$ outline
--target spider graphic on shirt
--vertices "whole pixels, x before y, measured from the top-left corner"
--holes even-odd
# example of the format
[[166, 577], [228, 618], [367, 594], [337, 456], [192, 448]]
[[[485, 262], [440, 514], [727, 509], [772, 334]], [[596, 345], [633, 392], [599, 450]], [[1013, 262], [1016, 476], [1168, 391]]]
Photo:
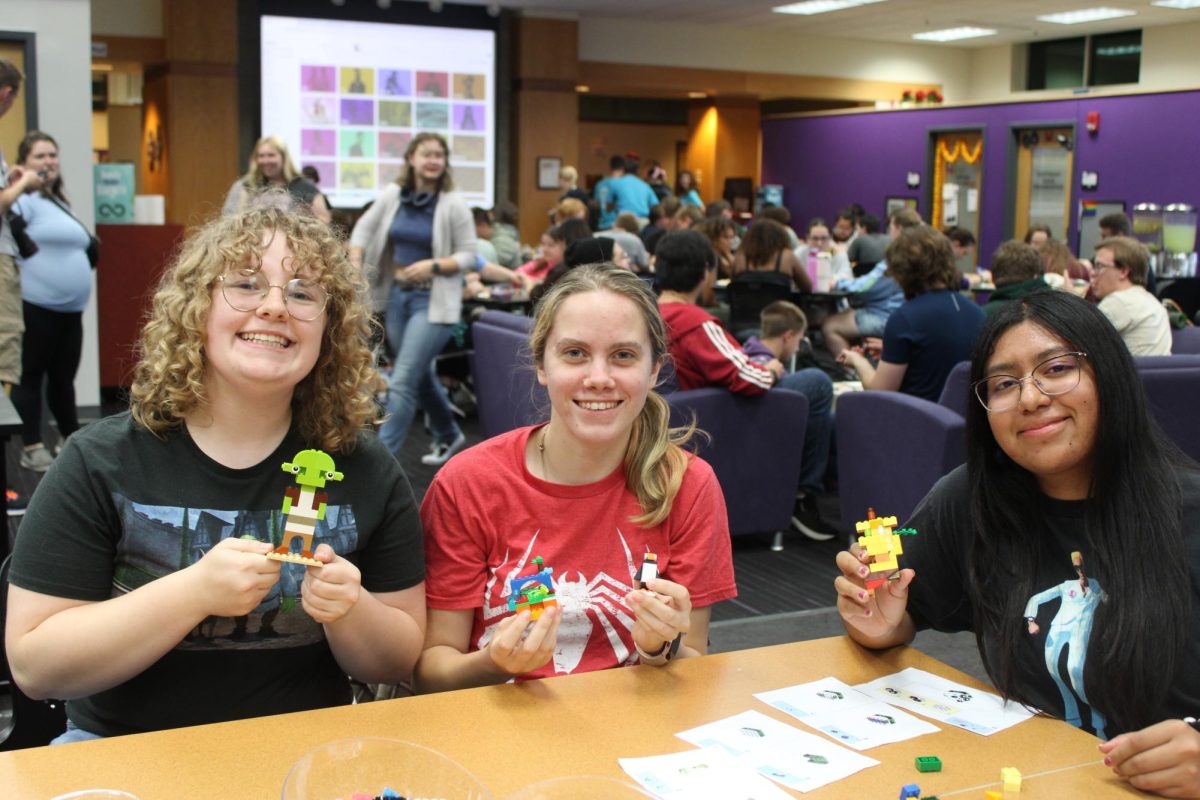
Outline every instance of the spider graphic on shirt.
[[[617, 528], [616, 536], [621, 548], [624, 563], [621, 575], [614, 576], [603, 570], [589, 578], [579, 571], [566, 569], [554, 574], [555, 594], [561, 614], [553, 660], [555, 673], [571, 673], [578, 667], [598, 625], [612, 649], [615, 661], [623, 665], [635, 663], [636, 654], [625, 640], [632, 640], [631, 633], [635, 619], [633, 612], [625, 604], [624, 596], [633, 591], [637, 565], [623, 533]], [[479, 650], [485, 648], [490, 641], [497, 625], [509, 615], [507, 600], [510, 580], [529, 571], [539, 532], [532, 536], [527, 547], [508, 569], [510, 555], [507, 551], [500, 564], [489, 569], [490, 575], [485, 585], [482, 612], [485, 626], [478, 643]]]

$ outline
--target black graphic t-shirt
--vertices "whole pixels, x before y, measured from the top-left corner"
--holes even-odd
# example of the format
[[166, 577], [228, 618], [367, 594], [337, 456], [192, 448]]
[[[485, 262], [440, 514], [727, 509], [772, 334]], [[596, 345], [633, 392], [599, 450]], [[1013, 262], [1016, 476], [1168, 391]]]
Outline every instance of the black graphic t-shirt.
[[[9, 580], [22, 589], [75, 600], [101, 601], [135, 589], [196, 562], [222, 538], [248, 536], [280, 545], [284, 529], [283, 497], [295, 478], [280, 467], [308, 446], [294, 429], [263, 462], [245, 469], [229, 469], [206, 456], [184, 431], [172, 431], [163, 440], [138, 427], [127, 413], [103, 419], [75, 434], [35, 492], [19, 532]], [[299, 598], [304, 566], [284, 563], [279, 582], [249, 616], [205, 619], [153, 666], [118, 687], [67, 704], [69, 717], [82, 729], [109, 736], [318, 708], [349, 702], [349, 685], [325, 638], [322, 627], [304, 612]], [[327, 509], [315, 530], [313, 547], [324, 542], [360, 568], [364, 590], [380, 593], [406, 589], [424, 580], [422, 533], [411, 489], [398, 464], [374, 436], [363, 434], [352, 454], [332, 454], [343, 479], [326, 483]]]
[[[1098, 563], [1088, 550], [1084, 525], [1088, 501], [1061, 501], [1042, 496], [1039, 500], [1039, 536], [1042, 546], [1031, 596], [1021, 598], [1026, 632], [1018, 646], [1018, 670], [1027, 702], [1105, 739], [1123, 733], [1102, 714], [1105, 687], [1088, 676], [1086, 653], [1091, 636], [1104, 634], [1091, 626], [1099, 605], [1122, 600], [1109, 594], [1111, 567]], [[973, 607], [967, 592], [970, 532], [976, 523], [970, 511], [966, 466], [960, 466], [938, 482], [907, 523], [919, 533], [905, 539], [900, 565], [917, 571], [910, 589], [908, 609], [918, 627], [950, 632], [973, 630]], [[1176, 555], [1191, 567], [1191, 597], [1178, 599], [1191, 605], [1192, 619], [1181, 669], [1155, 719], [1179, 718], [1200, 713], [1200, 672], [1188, 666], [1200, 662], [1200, 533], [1193, 521], [1200, 515], [1200, 473], [1182, 470], [1177, 476], [1181, 485], [1184, 553]], [[1000, 645], [997, 641], [984, 640], [982, 654], [985, 664]], [[1146, 554], [1149, 559], [1163, 558], [1163, 554]]]

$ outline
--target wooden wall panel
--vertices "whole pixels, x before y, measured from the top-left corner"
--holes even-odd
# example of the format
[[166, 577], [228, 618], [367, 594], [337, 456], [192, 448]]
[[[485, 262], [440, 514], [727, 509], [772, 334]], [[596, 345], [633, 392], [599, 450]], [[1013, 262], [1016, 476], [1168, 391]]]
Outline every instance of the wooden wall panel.
[[170, 146], [170, 197], [169, 220], [189, 227], [201, 223], [219, 211], [232, 181], [243, 171], [237, 138], [238, 125], [237, 86], [235, 77], [180, 75], [167, 76], [167, 104], [170, 111], [167, 127], [167, 141]]
[[580, 174], [580, 186], [587, 189], [585, 178], [588, 174], [605, 176], [609, 173], [609, 157], [635, 150], [641, 158], [641, 177], [645, 178], [645, 167], [656, 160], [667, 170], [672, 186], [678, 169], [682, 166], [676, 163], [677, 144], [688, 140], [688, 127], [682, 126], [615, 123], [579, 122], [578, 162], [574, 162]]
[[564, 164], [575, 164], [578, 160], [578, 102], [574, 91], [547, 92], [522, 90], [516, 94], [518, 142], [517, 168], [513, 180], [516, 191], [515, 201], [520, 211], [520, 233], [523, 242], [536, 244], [548, 223], [547, 211], [555, 205], [561, 193], [556, 186], [553, 190], [538, 190], [537, 185], [537, 158], [542, 156], [562, 158]]
[[192, 0], [163, 0], [163, 21], [167, 60], [171, 62], [197, 62], [236, 65], [238, 56], [237, 45], [237, 0], [205, 0], [199, 3]]
[[710, 193], [717, 198], [723, 193], [725, 179], [729, 177], [752, 177], [756, 187], [759, 183], [760, 167], [759, 149], [761, 121], [758, 101], [719, 100], [716, 105], [718, 116], [714, 171], [714, 183], [710, 184]]
[[517, 40], [517, 71], [516, 76], [519, 80], [538, 79], [569, 82], [573, 85], [577, 82], [579, 75], [578, 44], [578, 26], [577, 21], [531, 17], [524, 17], [519, 20]]

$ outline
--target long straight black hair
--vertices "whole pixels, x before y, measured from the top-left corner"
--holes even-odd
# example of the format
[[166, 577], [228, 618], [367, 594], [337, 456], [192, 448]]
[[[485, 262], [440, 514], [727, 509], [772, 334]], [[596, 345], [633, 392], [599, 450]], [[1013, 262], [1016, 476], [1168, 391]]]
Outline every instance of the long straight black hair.
[[[1102, 575], [1106, 601], [1097, 608], [1086, 660], [1088, 700], [1121, 730], [1138, 729], [1155, 720], [1181, 662], [1191, 627], [1191, 592], [1182, 539], [1181, 493], [1177, 471], [1196, 466], [1164, 437], [1150, 414], [1141, 381], [1128, 349], [1110, 322], [1091, 304], [1066, 292], [1045, 292], [1015, 301], [992, 318], [979, 337], [972, 360], [971, 381], [981, 380], [1000, 338], [1016, 325], [1029, 321], [1062, 341], [1068, 349], [1086, 352], [1085, 367], [1093, 377], [1098, 399], [1098, 425], [1092, 453], [1092, 473], [1084, 525], [1089, 574]], [[1037, 478], [1003, 453], [992, 432], [985, 409], [972, 398], [967, 415], [968, 471], [974, 525], [968, 581], [978, 642], [991, 679], [1005, 696], [1029, 702], [1023, 688], [1033, 676], [1023, 671], [1018, 657], [1025, 635], [1024, 605], [1035, 590], [1034, 579], [1045, 545], [1039, 510]], [[999, 643], [997, 648], [984, 648], [985, 640]]]

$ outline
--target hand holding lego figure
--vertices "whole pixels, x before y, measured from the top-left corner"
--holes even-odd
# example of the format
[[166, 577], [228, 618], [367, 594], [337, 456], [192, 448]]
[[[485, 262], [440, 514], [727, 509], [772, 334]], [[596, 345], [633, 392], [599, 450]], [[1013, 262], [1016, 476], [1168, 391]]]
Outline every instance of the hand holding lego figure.
[[197, 562], [187, 569], [196, 579], [195, 596], [199, 599], [203, 613], [210, 616], [236, 617], [248, 614], [258, 605], [279, 580], [280, 563], [262, 557], [271, 549], [268, 543], [245, 539], [227, 538], [219, 542]]
[[1125, 778], [1137, 789], [1172, 798], [1200, 798], [1200, 732], [1183, 720], [1167, 720], [1134, 732], [1122, 734], [1099, 745], [1099, 749], [1105, 756], [1104, 763], [1113, 769], [1114, 773]]
[[909, 586], [916, 573], [907, 567], [891, 574], [897, 578], [886, 580], [872, 593], [867, 590], [867, 580], [872, 574], [869, 565], [871, 557], [860, 545], [853, 545], [850, 549], [839, 553], [836, 562], [843, 574], [834, 580], [838, 598], [838, 610], [845, 624], [872, 640], [891, 638], [899, 632], [905, 620]]
[[302, 604], [304, 611], [318, 623], [325, 624], [336, 622], [348, 614], [358, 601], [361, 590], [361, 573], [353, 563], [337, 555], [328, 544], [320, 544], [312, 555], [326, 566], [321, 567], [308, 567], [301, 586]]
[[550, 661], [554, 653], [561, 612], [557, 606], [547, 606], [536, 621], [532, 621], [531, 611], [526, 608], [500, 622], [487, 646], [486, 650], [494, 665], [501, 671], [510, 675], [520, 675], [538, 669]]
[[646, 582], [646, 588], [633, 591], [626, 595], [626, 602], [636, 615], [632, 632], [635, 643], [644, 653], [655, 653], [661, 650], [664, 642], [671, 642], [680, 634], [686, 635], [690, 628], [690, 617], [692, 606], [688, 589], [680, 584], [661, 578], [654, 578]]

